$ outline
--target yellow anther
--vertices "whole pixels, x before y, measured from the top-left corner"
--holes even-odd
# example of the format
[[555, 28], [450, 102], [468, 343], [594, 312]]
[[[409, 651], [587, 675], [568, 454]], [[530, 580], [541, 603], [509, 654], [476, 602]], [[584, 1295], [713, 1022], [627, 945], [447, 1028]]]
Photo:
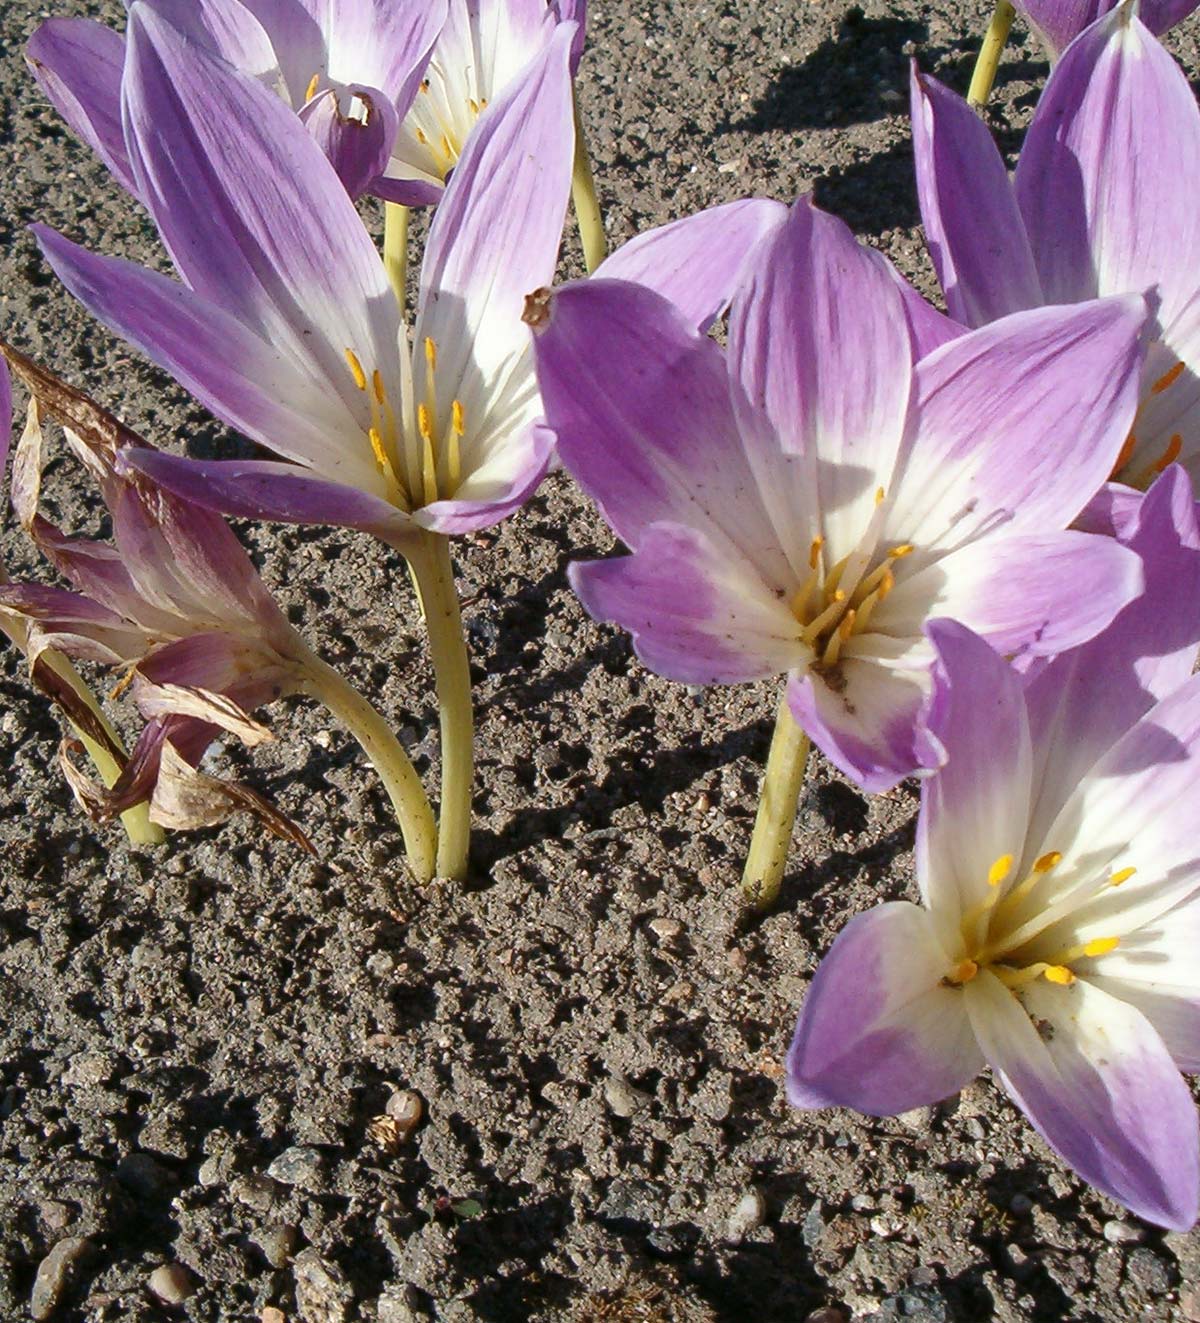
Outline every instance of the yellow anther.
[[1109, 880], [1109, 885], [1113, 887], [1119, 886], [1135, 874], [1137, 870], [1135, 866], [1130, 866], [1118, 871], [1111, 876]]
[[457, 398], [452, 401], [451, 416], [451, 424], [453, 432], [456, 436], [461, 438], [464, 434], [465, 429], [464, 412], [461, 402]]
[[430, 337], [426, 336], [424, 339], [424, 352], [427, 364], [430, 369], [436, 369], [437, 359], [437, 347], [435, 341]]
[[431, 445], [433, 440], [432, 422], [429, 410], [425, 404], [418, 404], [417, 416], [419, 432], [425, 442]]
[[999, 886], [1008, 876], [1012, 868], [1014, 857], [1010, 854], [1005, 854], [998, 857], [991, 866], [988, 873], [988, 885], [994, 888]]
[[876, 489], [874, 500], [876, 506], [881, 505], [885, 499], [885, 489], [881, 486]]
[[819, 535], [814, 537], [810, 546], [809, 563], [810, 569], [816, 570], [818, 566], [824, 544], [824, 538]]
[[1052, 870], [1061, 862], [1062, 856], [1061, 852], [1055, 851], [1050, 851], [1039, 857], [1033, 865], [1033, 873], [1044, 874]]
[[376, 401], [381, 405], [385, 403], [386, 397], [386, 393], [382, 376], [379, 369], [375, 369], [372, 376], [372, 385]]
[[[428, 144], [428, 139], [425, 133], [418, 127], [415, 131], [416, 138], [421, 144], [427, 146]], [[423, 90], [428, 91], [428, 84], [423, 85]]]
[[1153, 469], [1156, 473], [1161, 473], [1165, 468], [1178, 459], [1182, 448], [1182, 434], [1177, 433], [1172, 435], [1163, 454], [1154, 462]]
[[1049, 965], [1044, 969], [1043, 974], [1047, 981], [1060, 986], [1069, 986], [1076, 981], [1074, 973], [1064, 965]]
[[1108, 954], [1119, 946], [1120, 939], [1116, 937], [1094, 939], [1083, 946], [1083, 955], [1090, 957], [1099, 957]]
[[846, 595], [843, 591], [839, 590], [834, 592], [832, 601], [808, 625], [802, 632], [801, 638], [807, 643], [812, 644], [820, 636], [823, 631], [833, 625], [840, 617], [843, 611]]
[[109, 701], [115, 701], [130, 686], [137, 672], [137, 663], [128, 666], [108, 695]]
[[356, 385], [358, 389], [365, 391], [367, 387], [367, 378], [361, 363], [353, 349], [347, 348], [344, 352], [348, 364]]
[[453, 150], [451, 144], [447, 135], [443, 134], [441, 141], [442, 151], [447, 158], [453, 159]]
[[969, 958], [963, 958], [945, 977], [944, 982], [954, 985], [962, 985], [974, 979], [978, 973], [979, 967], [975, 961]]
[[1169, 388], [1179, 377], [1185, 369], [1185, 364], [1181, 361], [1178, 362], [1154, 383], [1151, 388], [1151, 393], [1157, 395]]
[[372, 427], [368, 430], [368, 435], [376, 461], [382, 471], [386, 472], [391, 466], [383, 442], [382, 436], [376, 428]]
[[320, 80], [319, 72], [313, 74], [305, 92], [305, 102], [311, 101], [316, 94]]
[[889, 550], [888, 556], [893, 559], [899, 559], [911, 555], [915, 548], [913, 544], [901, 544]]
[[473, 98], [468, 98], [468, 104], [471, 111], [475, 116], [478, 116], [480, 112], [480, 107], [477, 101]]

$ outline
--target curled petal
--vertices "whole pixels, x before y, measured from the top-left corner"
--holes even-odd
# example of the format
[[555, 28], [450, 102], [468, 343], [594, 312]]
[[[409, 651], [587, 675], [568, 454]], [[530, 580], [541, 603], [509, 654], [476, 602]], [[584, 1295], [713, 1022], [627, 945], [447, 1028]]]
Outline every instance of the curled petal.
[[370, 190], [372, 183], [383, 173], [389, 159], [398, 124], [396, 110], [386, 95], [376, 89], [356, 84], [343, 88], [329, 89], [308, 103], [299, 116], [332, 164], [351, 198], [356, 198]]

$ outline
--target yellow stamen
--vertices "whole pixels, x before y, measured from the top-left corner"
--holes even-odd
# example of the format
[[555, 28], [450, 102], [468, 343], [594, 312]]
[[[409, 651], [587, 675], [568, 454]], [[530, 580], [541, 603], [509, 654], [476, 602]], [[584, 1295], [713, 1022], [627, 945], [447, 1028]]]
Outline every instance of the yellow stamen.
[[1130, 866], [1118, 871], [1111, 876], [1109, 880], [1109, 885], [1113, 887], [1119, 886], [1135, 874], [1137, 870], [1136, 867]]
[[107, 696], [110, 701], [114, 701], [121, 696], [133, 681], [137, 670], [137, 664], [133, 663], [127, 668]]
[[899, 559], [911, 555], [915, 548], [913, 544], [901, 544], [889, 550], [888, 556], [893, 559]]
[[1116, 949], [1119, 945], [1120, 939], [1116, 936], [1112, 937], [1095, 939], [1085, 944], [1083, 948], [1083, 954], [1088, 957], [1101, 957]]
[[473, 98], [468, 98], [468, 104], [470, 109], [475, 116], [478, 116], [480, 112], [480, 107], [478, 102]]
[[452, 401], [451, 419], [451, 423], [454, 434], [461, 438], [464, 434], [465, 429], [464, 422], [464, 412], [460, 401], [457, 398]]
[[432, 445], [433, 435], [430, 413], [426, 405], [422, 402], [418, 407], [417, 413], [418, 417], [418, 427], [420, 434], [425, 442]]
[[465, 432], [464, 412], [460, 401], [456, 398], [452, 401], [451, 416], [451, 432], [448, 442], [447, 465], [448, 479], [451, 490], [456, 489], [461, 477], [461, 440]]
[[978, 973], [979, 968], [977, 963], [969, 958], [963, 958], [945, 977], [944, 982], [955, 985], [961, 985], [971, 981]]
[[1112, 470], [1112, 476], [1124, 468], [1129, 461], [1136, 446], [1136, 434], [1131, 430], [1123, 444]]
[[452, 161], [453, 158], [453, 150], [451, 144], [447, 135], [443, 134], [441, 141], [442, 150], [445, 156]]
[[809, 562], [810, 568], [815, 571], [818, 567], [824, 543], [824, 538], [819, 535], [813, 538], [810, 548]]
[[436, 370], [437, 358], [437, 349], [435, 341], [430, 337], [426, 336], [424, 339], [424, 351], [428, 367], [432, 370]]
[[882, 504], [885, 499], [885, 489], [881, 486], [876, 489], [875, 496], [875, 505], [878, 506]]
[[1044, 969], [1043, 974], [1047, 981], [1060, 986], [1069, 986], [1076, 981], [1074, 973], [1064, 965], [1050, 965]]
[[829, 640], [822, 658], [822, 665], [829, 667], [835, 666], [840, 655], [841, 647], [854, 631], [856, 615], [855, 610], [848, 610]]
[[1005, 854], [998, 857], [991, 866], [988, 875], [988, 885], [994, 888], [999, 886], [1008, 876], [1012, 868], [1014, 857], [1010, 854]]
[[367, 378], [361, 363], [353, 349], [347, 348], [344, 352], [348, 364], [358, 390], [367, 391]]
[[843, 612], [846, 594], [839, 589], [833, 593], [833, 599], [827, 607], [814, 618], [802, 632], [801, 636], [804, 642], [812, 644], [819, 635], [836, 621]]
[[380, 468], [381, 472], [387, 473], [390, 469], [390, 463], [384, 446], [382, 436], [376, 427], [370, 427], [368, 435], [376, 461]]
[[1154, 462], [1153, 467], [1154, 472], [1161, 473], [1180, 456], [1182, 445], [1182, 439], [1181, 434], [1177, 433], [1172, 435], [1166, 448], [1162, 455]]
[[881, 582], [878, 588], [859, 603], [857, 607], [857, 631], [861, 633], [865, 630], [876, 605], [887, 597], [894, 587], [894, 577], [888, 573]]
[[373, 389], [376, 401], [381, 405], [385, 404], [386, 396], [383, 379], [380, 370], [376, 369], [373, 373], [372, 380]]
[[[428, 144], [428, 139], [425, 133], [418, 127], [415, 131], [417, 139], [421, 144], [427, 146]], [[424, 85], [422, 89], [428, 91], [428, 86]]]
[[305, 102], [311, 101], [316, 94], [320, 80], [319, 72], [313, 74], [305, 92]]
[[1035, 861], [1032, 871], [1037, 874], [1044, 874], [1050, 871], [1060, 863], [1062, 858], [1061, 852], [1051, 851], [1042, 855]]
[[1154, 383], [1151, 388], [1151, 394], [1160, 394], [1171, 386], [1185, 370], [1185, 364], [1182, 361], [1178, 362]]

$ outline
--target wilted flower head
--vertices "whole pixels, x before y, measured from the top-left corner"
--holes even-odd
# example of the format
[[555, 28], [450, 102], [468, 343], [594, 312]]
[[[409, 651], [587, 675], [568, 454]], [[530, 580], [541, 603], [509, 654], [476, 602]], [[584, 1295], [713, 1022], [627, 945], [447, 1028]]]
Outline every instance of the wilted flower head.
[[[65, 765], [74, 787], [89, 809], [104, 819], [150, 797], [152, 818], [167, 826], [193, 826], [218, 820], [236, 806], [254, 807], [271, 826], [302, 842], [299, 831], [245, 787], [231, 787], [194, 771], [208, 746], [225, 731], [252, 746], [272, 737], [249, 713], [299, 688], [309, 652], [273, 601], [239, 542], [222, 518], [165, 493], [143, 476], [124, 477], [115, 470], [119, 447], [148, 448], [145, 442], [86, 398], [16, 352], [4, 349], [33, 394], [27, 423], [14, 460], [11, 497], [20, 522], [39, 549], [72, 585], [70, 589], [27, 583], [0, 583], [0, 612], [23, 623], [31, 665], [47, 649], [123, 671], [117, 691], [127, 689], [147, 724], [118, 783], [108, 792], [92, 784], [68, 760]], [[69, 537], [39, 512], [45, 416], [59, 420], [70, 449], [96, 481], [112, 520], [112, 543]]]
[[796, 1107], [850, 1106], [872, 1114], [892, 1114], [937, 1101], [963, 1087], [986, 1064], [1050, 1144], [1089, 1182], [1153, 1222], [1180, 1229], [1193, 1225], [1200, 1197], [1200, 1153], [1195, 1106], [1179, 1071], [1200, 1069], [1200, 969], [1194, 955], [1200, 927], [1200, 844], [1190, 806], [1200, 797], [1200, 677], [1191, 676], [1200, 637], [1200, 546], [1190, 485], [1181, 470], [1172, 466], [1140, 504], [1130, 542], [1146, 562], [1146, 592], [1089, 644], [1058, 657], [1025, 682], [974, 634], [946, 620], [929, 626], [939, 655], [932, 727], [949, 755], [945, 770], [923, 784], [916, 869], [923, 905], [891, 902], [852, 919], [820, 966], [804, 1005], [788, 1059], [788, 1096]]

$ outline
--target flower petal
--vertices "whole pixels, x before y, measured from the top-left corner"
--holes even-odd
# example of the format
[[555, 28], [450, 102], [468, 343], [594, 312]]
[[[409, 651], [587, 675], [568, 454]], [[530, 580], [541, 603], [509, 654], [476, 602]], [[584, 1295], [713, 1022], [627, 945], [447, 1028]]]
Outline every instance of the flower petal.
[[722, 352], [714, 342], [698, 334], [673, 305], [643, 286], [592, 279], [563, 286], [551, 297], [544, 316], [535, 327], [535, 355], [546, 420], [557, 436], [560, 458], [617, 533], [635, 551], [648, 525], [665, 520], [694, 528], [733, 558], [751, 562], [772, 591], [794, 591], [794, 577], [749, 465], [735, 416]]
[[414, 511], [413, 520], [421, 526], [448, 535], [459, 535], [494, 525], [514, 512], [530, 497], [550, 470], [555, 457], [555, 435], [541, 423], [535, 423], [505, 437], [465, 479], [452, 497], [433, 502]]
[[1006, 314], [1041, 305], [1043, 299], [1032, 253], [1006, 167], [982, 118], [962, 99], [931, 77], [921, 76], [914, 63], [912, 73], [912, 122], [918, 193], [928, 246], [952, 318], [976, 328]]
[[124, 473], [139, 472], [182, 499], [229, 516], [295, 523], [329, 524], [368, 531], [382, 537], [401, 537], [413, 529], [412, 518], [385, 500], [353, 487], [313, 477], [296, 466], [268, 461], [205, 461], [193, 460], [147, 449], [121, 451], [118, 469]]
[[672, 302], [699, 330], [706, 331], [727, 308], [741, 284], [747, 259], [756, 243], [786, 220], [788, 211], [780, 202], [764, 199], [745, 199], [705, 210], [675, 222], [639, 234], [605, 259], [593, 273], [596, 278], [620, 279], [647, 286]]
[[1071, 308], [1041, 308], [1014, 314], [946, 344], [917, 365], [915, 417], [882, 537], [914, 542], [922, 549], [950, 550], [1002, 525], [1010, 532], [1064, 528], [1108, 477], [1131, 425], [1136, 407], [1141, 363], [1140, 335], [1145, 319], [1144, 299], [1111, 298]]
[[730, 374], [740, 383], [751, 406], [766, 412], [785, 451], [803, 457], [806, 481], [814, 489], [827, 543], [846, 552], [856, 544], [873, 511], [877, 486], [888, 486], [902, 437], [910, 388], [912, 351], [900, 293], [883, 257], [859, 244], [846, 226], [802, 199], [795, 204], [788, 219], [755, 247], [744, 286], [730, 313]]
[[589, 613], [597, 620], [612, 621], [633, 634], [638, 655], [655, 672], [687, 684], [732, 683], [778, 675], [804, 660], [807, 650], [799, 639], [799, 624], [785, 604], [763, 584], [753, 567], [716, 548], [701, 531], [672, 523], [656, 523], [643, 530], [636, 554], [603, 561], [573, 562], [569, 571], [572, 584]]
[[[1136, 1009], [1115, 999], [1081, 979], [1066, 988], [1038, 980], [1018, 999], [986, 972], [966, 985], [966, 1004], [977, 1039], [999, 1079], [1047, 1142], [1088, 1182], [1151, 1222], [1184, 1231], [1196, 1221], [1200, 1196], [1200, 1133], [1191, 1094], [1156, 1031]], [[1044, 1038], [1031, 1017], [1048, 1026]]]
[[1026, 697], [1038, 760], [1040, 790], [1031, 819], [1031, 834], [1041, 839], [1064, 802], [1098, 759], [1159, 700], [1176, 690], [1192, 673], [1200, 643], [1200, 538], [1190, 480], [1173, 465], [1140, 501], [1130, 533], [1121, 539], [1143, 559], [1145, 591], [1119, 615], [1110, 627], [1091, 641], [1055, 659], [1027, 685]]
[[1011, 854], [1013, 869], [1019, 866], [1024, 850], [1033, 764], [1031, 740], [1020, 678], [995, 650], [965, 626], [953, 620], [931, 621], [926, 631], [936, 651], [933, 698], [926, 724], [944, 749], [944, 770], [922, 782], [916, 853], [917, 875], [922, 897], [951, 948], [963, 914], [989, 895], [989, 875], [997, 860]]
[[121, 126], [120, 89], [125, 49], [123, 37], [103, 24], [89, 19], [55, 18], [45, 21], [32, 36], [26, 50], [27, 61], [39, 85], [78, 136], [93, 149], [122, 187], [136, 196], [137, 191]]
[[351, 199], [368, 191], [374, 180], [382, 174], [389, 159], [399, 120], [389, 97], [377, 89], [357, 83], [338, 89], [328, 89], [308, 103], [299, 116], [337, 173]]
[[961, 990], [940, 984], [951, 963], [937, 939], [927, 913], [908, 902], [892, 902], [854, 917], [841, 933], [819, 967], [807, 995], [787, 1058], [787, 1093], [793, 1107], [848, 1106], [872, 1115], [891, 1115], [934, 1102], [955, 1093], [978, 1074], [984, 1063], [966, 1016]]

